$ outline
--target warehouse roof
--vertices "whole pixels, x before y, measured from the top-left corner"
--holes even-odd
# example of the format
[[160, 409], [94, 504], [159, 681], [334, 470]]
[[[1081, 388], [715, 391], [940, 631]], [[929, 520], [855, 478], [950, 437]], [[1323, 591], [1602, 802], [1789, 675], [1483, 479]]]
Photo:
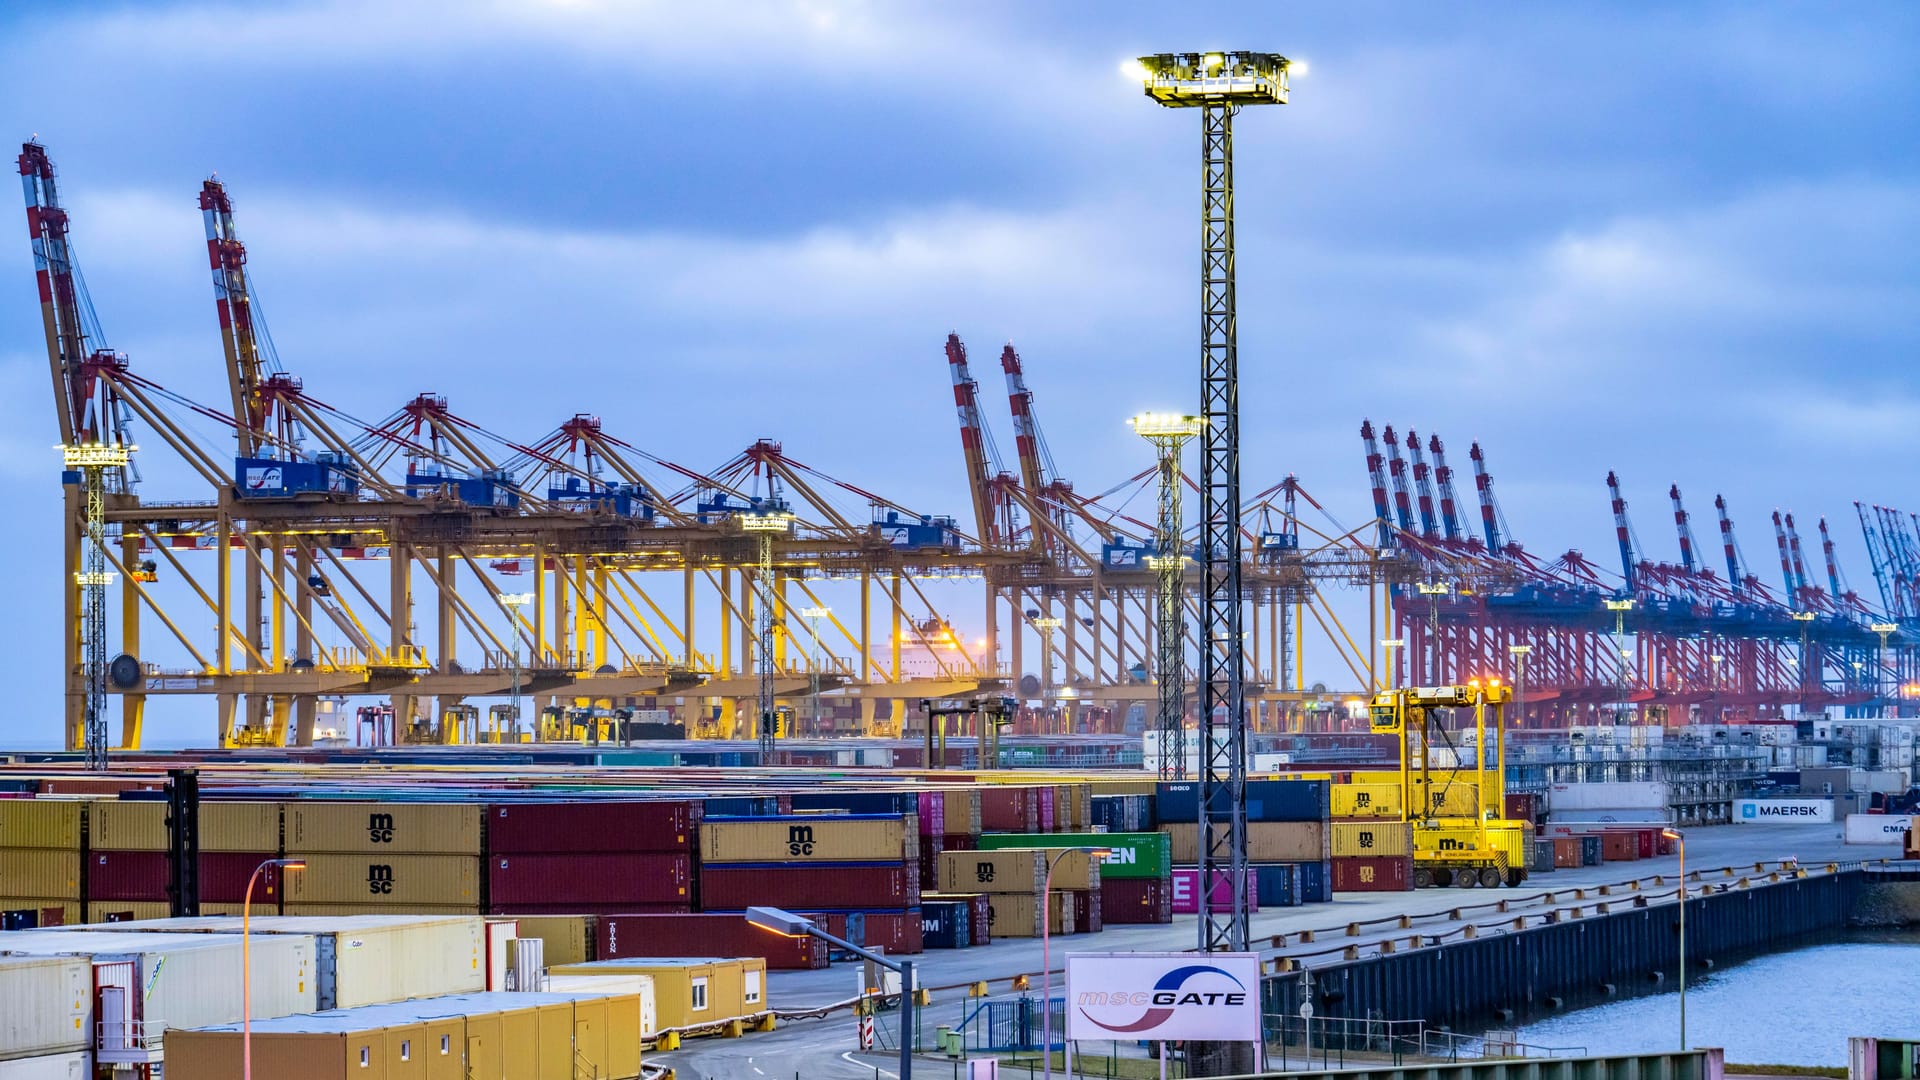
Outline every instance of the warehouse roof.
[[[251, 1028], [257, 1033], [349, 1033], [457, 1017], [485, 1015], [587, 999], [621, 996], [622, 991], [592, 991], [583, 990], [529, 993], [493, 991], [429, 998], [272, 1018], [254, 1018]], [[194, 1029], [209, 1032], [239, 1032], [243, 1027], [239, 1022]]]

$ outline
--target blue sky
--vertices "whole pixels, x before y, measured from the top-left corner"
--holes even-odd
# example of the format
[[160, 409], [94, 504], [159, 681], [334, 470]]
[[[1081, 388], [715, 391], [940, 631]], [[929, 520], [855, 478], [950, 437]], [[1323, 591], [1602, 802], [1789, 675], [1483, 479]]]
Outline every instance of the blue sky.
[[[1153, 107], [1118, 72], [1122, 57], [1218, 45], [1276, 50], [1311, 61], [1288, 106], [1245, 114], [1238, 126], [1241, 334], [1248, 485], [1265, 486], [1291, 471], [1349, 524], [1370, 514], [1357, 426], [1363, 417], [1442, 434], [1464, 473], [1467, 442], [1485, 443], [1509, 520], [1530, 549], [1614, 561], [1603, 476], [1618, 468], [1649, 554], [1675, 557], [1664, 492], [1678, 481], [1710, 550], [1712, 495], [1727, 495], [1749, 560], [1772, 577], [1771, 509], [1834, 519], [1853, 586], [1872, 590], [1851, 500], [1918, 506], [1907, 457], [1920, 404], [1911, 362], [1920, 341], [1920, 173], [1911, 119], [1920, 112], [1920, 9], [1898, 4], [1555, 5], [988, 3], [984, 4], [496, 2], [73, 6], [4, 17], [0, 128], [47, 142], [74, 214], [76, 246], [109, 339], [146, 376], [204, 402], [226, 397], [194, 194], [210, 170], [227, 181], [278, 351], [318, 398], [375, 417], [427, 389], [486, 426], [531, 439], [575, 411], [597, 411], [626, 440], [683, 463], [711, 467], [760, 436], [779, 437], [795, 458], [927, 510], [964, 514], [966, 496], [940, 344], [951, 328], [971, 343], [1003, 446], [1012, 447], [992, 358], [1006, 339], [1021, 349], [1053, 456], [1083, 490], [1101, 490], [1146, 463], [1122, 419], [1145, 407], [1186, 407], [1194, 396], [1199, 120]], [[11, 303], [0, 304], [0, 491], [17, 515], [7, 540], [19, 614], [2, 634], [20, 663], [10, 736], [37, 742], [58, 732], [55, 436], [27, 247], [17, 232]], [[149, 497], [195, 496], [156, 463]]]

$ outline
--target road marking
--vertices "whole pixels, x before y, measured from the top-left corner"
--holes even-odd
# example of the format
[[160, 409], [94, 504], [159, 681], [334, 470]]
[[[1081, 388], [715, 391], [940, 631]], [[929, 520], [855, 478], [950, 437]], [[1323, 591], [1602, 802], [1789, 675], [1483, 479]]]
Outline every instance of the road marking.
[[[840, 1057], [852, 1065], [863, 1068], [869, 1067], [865, 1063], [857, 1060], [852, 1056], [851, 1052], [843, 1052]], [[898, 1080], [898, 1073], [889, 1070], [881, 1069], [875, 1070], [880, 1074], [886, 1076], [894, 1077]]]
[[[767, 1075], [764, 1071], [755, 1064], [753, 1067], [755, 1073], [762, 1075]], [[751, 1064], [751, 1059], [749, 1059], [749, 1063]]]

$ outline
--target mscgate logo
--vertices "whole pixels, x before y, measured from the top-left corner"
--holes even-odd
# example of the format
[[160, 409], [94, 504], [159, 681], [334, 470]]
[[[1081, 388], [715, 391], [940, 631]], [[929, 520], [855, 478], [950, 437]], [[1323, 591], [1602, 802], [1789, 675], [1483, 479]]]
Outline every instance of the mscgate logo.
[[1069, 956], [1068, 996], [1073, 1005], [1069, 1018], [1069, 1038], [1161, 1040], [1198, 1039], [1250, 1041], [1258, 1037], [1260, 1013], [1259, 964], [1253, 954], [1215, 954], [1199, 964], [1191, 954], [1112, 954]]

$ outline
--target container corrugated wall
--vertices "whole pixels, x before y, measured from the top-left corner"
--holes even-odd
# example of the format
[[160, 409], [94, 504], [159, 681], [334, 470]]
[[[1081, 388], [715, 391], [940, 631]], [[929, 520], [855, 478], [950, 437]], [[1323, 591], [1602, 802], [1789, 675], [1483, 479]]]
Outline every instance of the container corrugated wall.
[[165, 852], [169, 846], [169, 831], [166, 823], [167, 803], [151, 800], [131, 801], [101, 800], [91, 804], [88, 815], [89, 847], [93, 849], [152, 852]]
[[822, 817], [798, 815], [781, 819], [707, 820], [700, 825], [699, 838], [701, 858], [707, 863], [790, 861], [796, 863], [846, 861], [878, 861], [917, 858], [918, 831], [903, 817]]
[[256, 802], [202, 801], [198, 811], [198, 846], [201, 853], [225, 852], [273, 853], [264, 857], [276, 857], [281, 850], [281, 807], [279, 803]]
[[481, 808], [478, 804], [385, 802], [363, 803], [292, 802], [284, 805], [284, 848], [290, 855], [316, 853], [480, 855], [481, 851]]
[[0, 1060], [57, 1054], [86, 1049], [92, 1045], [93, 975], [91, 963], [85, 957], [0, 957], [0, 1048]]
[[477, 914], [479, 902], [480, 860], [475, 856], [431, 854], [305, 854], [306, 869], [287, 875], [283, 893], [289, 914], [295, 905], [322, 904], [357, 904], [370, 913], [398, 905], [459, 906]]

